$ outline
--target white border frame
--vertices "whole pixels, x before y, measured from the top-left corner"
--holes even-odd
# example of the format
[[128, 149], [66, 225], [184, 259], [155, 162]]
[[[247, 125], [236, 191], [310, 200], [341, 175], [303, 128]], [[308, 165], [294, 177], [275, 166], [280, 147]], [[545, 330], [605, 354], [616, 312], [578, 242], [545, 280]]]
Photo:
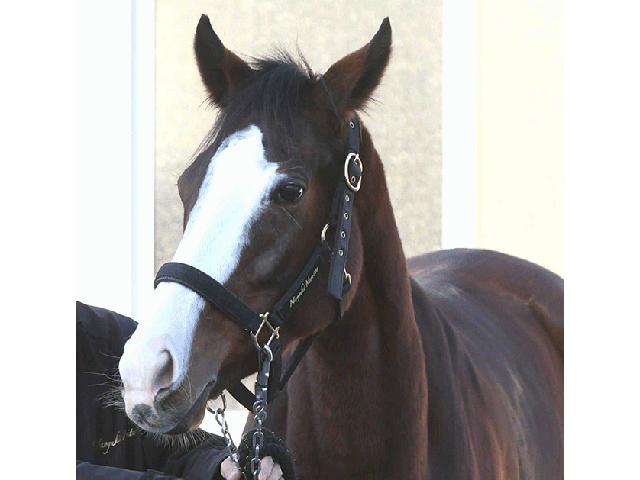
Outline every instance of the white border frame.
[[155, 33], [155, 3], [144, 0], [134, 0], [125, 4], [113, 3], [107, 8], [84, 2], [77, 3], [76, 29], [78, 38], [76, 49], [77, 81], [76, 176], [76, 300], [131, 316], [137, 320], [143, 318], [153, 290], [154, 262], [154, 231]]
[[136, 319], [143, 319], [149, 307], [151, 294], [153, 290], [154, 266], [154, 199], [155, 145], [154, 141], [155, 129], [155, 2], [132, 0], [131, 26], [132, 30], [132, 150], [131, 173], [132, 190], [131, 281], [131, 304], [132, 316]]
[[477, 238], [477, 0], [456, 1], [443, 0], [443, 74], [442, 91], [443, 97], [442, 120], [442, 249], [460, 247], [475, 248]]

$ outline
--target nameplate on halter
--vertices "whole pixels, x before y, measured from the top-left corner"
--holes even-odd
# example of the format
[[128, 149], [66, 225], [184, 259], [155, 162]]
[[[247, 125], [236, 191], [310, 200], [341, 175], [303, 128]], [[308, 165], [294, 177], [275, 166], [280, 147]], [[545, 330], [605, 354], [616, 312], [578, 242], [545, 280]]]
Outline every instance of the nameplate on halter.
[[319, 266], [316, 266], [312, 273], [307, 277], [301, 285], [299, 291], [290, 299], [289, 303], [289, 307], [292, 308], [300, 299], [304, 293], [312, 282], [316, 276], [319, 270]]

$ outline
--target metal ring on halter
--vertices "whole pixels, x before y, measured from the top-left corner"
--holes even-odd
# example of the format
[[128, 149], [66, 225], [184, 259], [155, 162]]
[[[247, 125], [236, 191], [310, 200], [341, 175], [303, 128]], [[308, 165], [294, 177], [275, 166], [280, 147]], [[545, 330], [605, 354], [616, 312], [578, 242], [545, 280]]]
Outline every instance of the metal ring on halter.
[[274, 356], [269, 344], [271, 340], [271, 338], [266, 344], [261, 347], [261, 351], [266, 354], [266, 359], [268, 362], [272, 362], [274, 358]]
[[[274, 328], [268, 320], [269, 312], [259, 314], [263, 321], [255, 334], [251, 332], [251, 336], [253, 340], [254, 344], [258, 350], [263, 350], [264, 347], [270, 345], [274, 338], [279, 338], [279, 331], [280, 327], [276, 327]], [[260, 345], [258, 341], [258, 337], [262, 330], [265, 325], [271, 330], [271, 334], [268, 340], [264, 345]], [[273, 358], [273, 354], [271, 352], [271, 358]]]

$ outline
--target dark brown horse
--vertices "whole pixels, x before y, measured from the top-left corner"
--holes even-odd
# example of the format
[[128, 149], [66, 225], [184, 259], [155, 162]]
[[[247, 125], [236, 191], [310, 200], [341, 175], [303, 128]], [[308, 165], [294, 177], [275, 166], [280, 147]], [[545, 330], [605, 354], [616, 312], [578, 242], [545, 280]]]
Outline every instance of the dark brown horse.
[[[322, 331], [291, 378], [284, 392], [270, 405], [266, 426], [285, 439], [295, 458], [302, 479], [554, 479], [563, 478], [563, 280], [551, 272], [520, 259], [490, 251], [468, 250], [441, 251], [406, 260], [391, 206], [383, 166], [366, 128], [361, 127], [359, 154], [363, 165], [361, 188], [355, 193], [346, 271], [352, 276], [343, 318], [336, 322], [336, 301], [327, 294], [326, 277], [309, 282], [306, 294], [279, 333], [284, 352], [290, 352], [303, 339]], [[195, 50], [201, 77], [220, 114], [209, 139], [177, 183], [184, 206], [185, 233], [173, 260], [195, 266], [224, 286], [257, 312], [268, 311], [290, 286], [318, 244], [343, 170], [348, 120], [364, 107], [381, 79], [391, 52], [391, 28], [387, 19], [369, 43], [338, 61], [321, 77], [286, 54], [247, 63], [225, 48], [203, 15], [196, 31]], [[177, 283], [160, 283], [156, 289], [153, 318], [143, 322], [127, 344], [120, 365], [127, 414], [143, 428], [158, 434], [196, 428], [203, 418], [206, 401], [257, 369], [255, 348], [248, 334], [194, 291]]]

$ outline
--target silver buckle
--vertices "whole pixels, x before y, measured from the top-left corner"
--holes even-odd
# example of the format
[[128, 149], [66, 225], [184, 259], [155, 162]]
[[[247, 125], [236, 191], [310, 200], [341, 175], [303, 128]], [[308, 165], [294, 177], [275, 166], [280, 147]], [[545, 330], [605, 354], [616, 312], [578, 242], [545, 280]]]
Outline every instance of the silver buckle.
[[[347, 156], [345, 161], [344, 170], [344, 177], [346, 181], [347, 185], [351, 190], [355, 192], [359, 191], [361, 184], [363, 168], [363, 165], [359, 156], [359, 154], [351, 152]], [[361, 174], [357, 181], [358, 182], [354, 185], [356, 181], [355, 175], [354, 177], [349, 177], [348, 167], [349, 162], [353, 159], [361, 170]]]

